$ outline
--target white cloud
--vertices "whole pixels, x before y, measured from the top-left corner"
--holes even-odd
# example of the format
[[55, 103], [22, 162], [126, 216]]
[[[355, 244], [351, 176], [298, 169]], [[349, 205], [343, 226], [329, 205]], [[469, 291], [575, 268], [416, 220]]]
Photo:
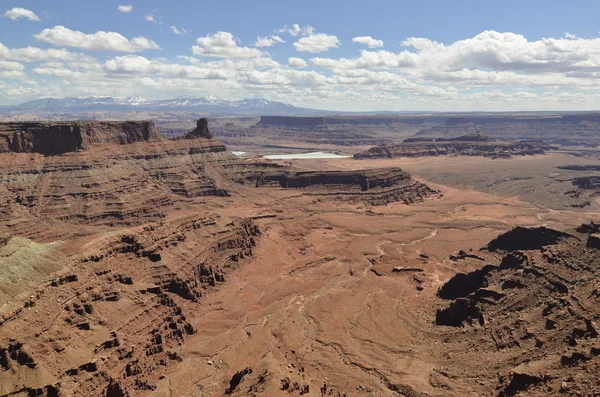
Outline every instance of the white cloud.
[[49, 61], [78, 61], [87, 62], [91, 60], [92, 58], [82, 54], [73, 53], [65, 49], [42, 49], [34, 47], [19, 48], [13, 49], [7, 47], [0, 43], [0, 60], [4, 60], [24, 62]]
[[288, 59], [288, 65], [293, 68], [303, 68], [308, 66], [308, 63], [304, 60], [300, 58], [294, 57], [292, 57]]
[[107, 32], [101, 31], [91, 34], [86, 34], [78, 31], [74, 31], [62, 26], [56, 26], [53, 28], [44, 30], [38, 34], [34, 35], [36, 39], [59, 46], [64, 46], [80, 48], [90, 50], [106, 51], [125, 52], [139, 52], [147, 49], [160, 50], [160, 46], [153, 41], [144, 37], [135, 37], [129, 40], [120, 34], [115, 32]]
[[157, 9], [155, 10], [154, 10], [145, 16], [144, 19], [147, 21], [161, 25], [165, 24], [164, 23], [164, 22], [157, 20], [156, 19], [153, 14], [155, 14], [153, 13], [159, 10]]
[[280, 68], [281, 66], [279, 63], [270, 58], [262, 57], [263, 58], [229, 59], [224, 59], [216, 61], [207, 61], [192, 57], [181, 56], [180, 58], [185, 60], [191, 64], [209, 68], [224, 70], [246, 71], [258, 69], [271, 68]]
[[332, 69], [383, 68], [401, 68], [416, 67], [419, 55], [406, 51], [399, 53], [394, 53], [383, 50], [375, 51], [361, 50], [361, 56], [353, 59], [342, 58], [338, 59], [322, 58], [312, 58], [311, 62], [319, 67]]
[[150, 68], [151, 62], [146, 58], [141, 56], [133, 55], [127, 56], [120, 56], [109, 60], [105, 62], [105, 66], [107, 70], [111, 72], [124, 73], [146, 73], [150, 72]]
[[19, 19], [23, 18], [27, 19], [31, 21], [40, 21], [40, 19], [33, 11], [18, 7], [15, 7], [5, 12], [4, 16], [10, 19], [15, 21]]
[[500, 33], [493, 31], [486, 31], [474, 37], [449, 44], [443, 44], [424, 38], [408, 38], [401, 43], [408, 49], [396, 53], [384, 50], [374, 51], [362, 50], [358, 58], [314, 58], [310, 60], [315, 66], [332, 69], [337, 72], [354, 69], [394, 69], [414, 79], [443, 83], [456, 83], [466, 85], [525, 85], [529, 86], [586, 85], [595, 85], [594, 78], [600, 77], [600, 38], [584, 39], [572, 36], [558, 39], [546, 38], [535, 41], [528, 41], [524, 36], [512, 33]]
[[171, 26], [171, 29], [174, 34], [179, 35], [186, 35], [190, 32], [189, 31], [183, 28], [178, 28], [175, 26]]
[[198, 45], [193, 46], [192, 49], [193, 54], [201, 56], [228, 58], [258, 58], [263, 55], [262, 51], [254, 48], [244, 47], [238, 46], [238, 42], [230, 32], [220, 32], [222, 31], [202, 37], [199, 37], [196, 41]]
[[321, 52], [326, 51], [331, 48], [338, 48], [341, 44], [337, 37], [333, 35], [318, 33], [303, 37], [294, 43], [294, 47], [300, 52], [306, 52], [317, 53]]
[[92, 77], [93, 79], [93, 75], [85, 73], [69, 70], [71, 69], [58, 68], [46, 67], [37, 67], [32, 70], [32, 72], [38, 75], [43, 76], [49, 76], [66, 78], [71, 79], [82, 79]]
[[384, 43], [383, 41], [379, 40], [377, 40], [369, 36], [358, 36], [360, 37], [355, 37], [351, 40], [355, 43], [363, 44], [368, 46], [370, 48], [376, 48], [383, 47]]
[[128, 13], [132, 12], [132, 11], [134, 7], [131, 5], [119, 5], [117, 10], [123, 13]]
[[472, 38], [458, 41], [448, 45], [443, 44], [424, 38], [409, 38], [403, 42], [404, 46], [414, 49], [418, 57], [420, 65], [424, 66], [428, 64], [432, 67], [450, 70], [460, 68], [477, 68], [495, 70], [510, 70], [528, 73], [537, 72], [566, 72], [594, 70], [600, 66], [600, 38], [586, 39], [572, 37], [559, 39], [549, 38], [544, 38], [537, 41], [528, 41], [524, 36], [510, 32], [504, 33], [493, 31], [485, 31]]
[[288, 86], [295, 86], [314, 87], [326, 85], [328, 81], [327, 77], [314, 71], [298, 71], [290, 69], [282, 69], [275, 68], [265, 71], [252, 71], [242, 75], [245, 79], [245, 83], [253, 85], [265, 85], [277, 87]]
[[24, 65], [18, 62], [4, 61], [0, 61], [0, 70], [5, 71], [21, 71], [25, 69]]
[[105, 62], [104, 69], [109, 73], [119, 75], [130, 75], [154, 77], [159, 76], [193, 79], [209, 79], [218, 80], [235, 79], [235, 72], [225, 67], [218, 67], [209, 64], [193, 65], [185, 65], [166, 62], [159, 60], [150, 60], [144, 57], [136, 55], [128, 55], [113, 58]]
[[315, 29], [310, 25], [307, 25], [302, 27], [298, 24], [294, 24], [290, 27], [285, 26], [282, 28], [277, 30], [277, 32], [282, 33], [287, 33], [295, 37], [299, 35], [303, 36], [307, 36], [311, 35], [315, 33]]
[[285, 41], [281, 38], [280, 37], [275, 35], [270, 35], [272, 36], [262, 37], [258, 37], [254, 45], [257, 47], [270, 47], [277, 43], [285, 43]]
[[0, 77], [13, 80], [16, 79], [22, 79], [26, 76], [24, 72], [20, 71], [11, 70], [7, 71], [2, 71], [0, 68]]

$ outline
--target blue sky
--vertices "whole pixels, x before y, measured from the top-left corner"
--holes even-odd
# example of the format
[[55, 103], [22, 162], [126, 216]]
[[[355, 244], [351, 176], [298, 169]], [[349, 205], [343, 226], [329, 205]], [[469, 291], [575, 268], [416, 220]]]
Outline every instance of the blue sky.
[[314, 1], [186, 0], [75, 1], [71, 0], [2, 1], [0, 17], [0, 105], [13, 104], [41, 97], [91, 95], [136, 96], [158, 99], [182, 95], [200, 96], [213, 95], [227, 99], [259, 96], [296, 105], [339, 110], [477, 110], [600, 109], [597, 81], [600, 74], [599, 3], [591, 1], [409, 1], [373, 0], [366, 2], [329, 0]]

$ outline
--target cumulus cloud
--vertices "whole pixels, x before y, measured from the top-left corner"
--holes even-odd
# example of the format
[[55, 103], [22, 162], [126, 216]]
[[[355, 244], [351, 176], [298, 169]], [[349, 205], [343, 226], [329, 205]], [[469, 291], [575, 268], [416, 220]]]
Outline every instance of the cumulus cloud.
[[333, 35], [328, 34], [318, 33], [303, 37], [293, 44], [297, 51], [302, 52], [306, 52], [317, 53], [326, 51], [331, 48], [338, 48], [341, 44], [337, 37]]
[[302, 27], [298, 24], [294, 24], [290, 27], [285, 26], [282, 28], [277, 30], [278, 33], [287, 33], [295, 37], [300, 35], [303, 36], [307, 36], [311, 35], [315, 33], [315, 29], [310, 25], [307, 25]]
[[120, 34], [115, 32], [107, 32], [101, 31], [91, 34], [71, 30], [63, 26], [56, 26], [53, 28], [44, 30], [38, 34], [34, 35], [35, 39], [58, 46], [64, 46], [73, 47], [90, 50], [104, 51], [127, 52], [131, 53], [135, 52], [139, 52], [147, 49], [160, 50], [160, 46], [153, 41], [144, 37], [135, 37], [129, 40]]
[[21, 71], [13, 71], [15, 70], [4, 71], [0, 69], [0, 77], [7, 79], [15, 80], [16, 79], [21, 79], [27, 76], [25, 73]]
[[254, 45], [257, 47], [270, 47], [277, 43], [286, 43], [283, 39], [278, 36], [274, 35], [269, 35], [271, 36], [263, 37], [258, 37]]
[[399, 53], [395, 53], [383, 50], [375, 51], [361, 50], [361, 56], [353, 59], [342, 58], [338, 59], [324, 58], [312, 58], [311, 62], [317, 66], [324, 68], [337, 69], [352, 69], [363, 68], [367, 69], [376, 68], [398, 68], [417, 67], [418, 55], [407, 51]]
[[132, 75], [152, 77], [153, 76], [165, 76], [169, 77], [193, 79], [226, 80], [235, 78], [235, 72], [226, 68], [212, 67], [215, 65], [185, 65], [166, 62], [159, 60], [150, 60], [144, 57], [136, 55], [129, 55], [112, 58], [104, 63], [104, 70], [109, 73], [119, 75]]
[[255, 48], [243, 47], [238, 46], [238, 41], [230, 32], [221, 32], [222, 31], [197, 38], [197, 45], [193, 46], [192, 49], [193, 54], [201, 56], [227, 58], [258, 58], [263, 55], [262, 51]]
[[18, 62], [4, 61], [0, 61], [0, 70], [5, 71], [21, 71], [25, 69], [24, 65]]
[[131, 5], [119, 5], [117, 10], [123, 13], [128, 13], [132, 12], [132, 11], [134, 7]]
[[116, 57], [105, 62], [105, 66], [107, 70], [111, 72], [126, 73], [145, 73], [149, 72], [149, 68], [151, 64], [150, 60], [144, 57], [135, 55], [130, 55], [128, 56], [122, 56]]
[[36, 67], [31, 71], [35, 74], [42, 76], [50, 77], [50, 76], [54, 77], [58, 77], [72, 79], [83, 79], [87, 77], [93, 77], [93, 75], [85, 73], [74, 71], [69, 69], [48, 67]]
[[303, 68], [308, 66], [308, 63], [304, 60], [300, 58], [294, 57], [292, 57], [288, 59], [288, 66], [292, 68]]
[[368, 46], [370, 48], [376, 48], [383, 47], [384, 43], [383, 41], [379, 40], [377, 40], [369, 36], [358, 36], [360, 37], [355, 37], [351, 40], [355, 43], [363, 44]]
[[274, 69], [276, 68], [265, 71], [251, 71], [242, 75], [245, 83], [253, 85], [259, 85], [280, 87], [291, 86], [318, 87], [326, 85], [328, 81], [327, 77], [314, 71], [300, 71], [289, 69]]
[[23, 18], [27, 19], [31, 21], [40, 21], [40, 19], [33, 11], [19, 7], [15, 7], [5, 12], [4, 16], [10, 19], [15, 21], [19, 19]]
[[535, 41], [529, 41], [522, 35], [509, 32], [501, 33], [494, 31], [484, 31], [473, 38], [457, 41], [449, 45], [442, 44], [425, 38], [409, 38], [403, 42], [404, 46], [411, 48], [415, 51], [422, 66], [432, 61], [436, 67], [441, 66], [448, 70], [460, 68], [482, 68], [494, 70], [509, 70], [525, 72], [560, 72], [580, 70], [596, 70], [600, 65], [600, 38], [586, 39], [572, 37], [556, 39], [552, 38], [545, 38]]
[[394, 69], [415, 79], [440, 83], [454, 83], [468, 85], [526, 85], [530, 86], [557, 85], [595, 85], [592, 79], [598, 77], [600, 70], [600, 38], [585, 39], [573, 36], [562, 38], [545, 38], [535, 41], [529, 41], [524, 36], [513, 33], [501, 33], [493, 31], [485, 31], [472, 38], [461, 40], [448, 44], [444, 44], [425, 38], [410, 37], [401, 43], [408, 49], [399, 52], [362, 50], [358, 58], [312, 58], [311, 62], [316, 66], [337, 71], [357, 69]]
[[0, 43], [0, 60], [25, 62], [48, 61], [76, 61], [87, 62], [94, 58], [82, 54], [73, 53], [65, 49], [42, 49], [34, 47], [18, 48], [9, 48]]
[[189, 31], [183, 28], [178, 28], [175, 26], [171, 26], [171, 29], [174, 34], [179, 35], [186, 35], [190, 32]]

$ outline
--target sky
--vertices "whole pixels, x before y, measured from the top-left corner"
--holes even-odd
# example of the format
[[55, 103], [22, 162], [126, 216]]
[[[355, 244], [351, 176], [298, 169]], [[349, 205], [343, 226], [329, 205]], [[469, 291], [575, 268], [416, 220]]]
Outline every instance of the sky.
[[600, 110], [600, 1], [512, 0], [495, 1], [447, 0], [373, 0], [365, 1], [343, 0], [101, 0], [1, 0], [0, 5], [0, 105], [13, 105], [40, 98], [97, 95], [167, 99], [183, 95], [199, 97], [212, 95], [227, 100], [259, 97], [303, 107], [344, 111], [503, 111], [526, 110]]

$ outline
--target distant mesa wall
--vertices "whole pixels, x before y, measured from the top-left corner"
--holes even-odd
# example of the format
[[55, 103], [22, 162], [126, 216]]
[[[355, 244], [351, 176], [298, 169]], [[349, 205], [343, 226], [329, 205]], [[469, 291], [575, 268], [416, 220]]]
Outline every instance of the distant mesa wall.
[[461, 124], [468, 124], [472, 121], [466, 118], [449, 118], [445, 123], [446, 126], [453, 126]]
[[497, 141], [493, 138], [484, 134], [478, 132], [474, 134], [460, 136], [455, 138], [425, 138], [417, 137], [405, 139], [403, 143], [431, 142], [493, 142]]
[[443, 141], [445, 140], [451, 142], [495, 142], [496, 140], [495, 139], [482, 133], [478, 131], [475, 134], [465, 135], [456, 138], [438, 139], [435, 141]]
[[419, 137], [454, 137], [474, 133], [478, 130], [484, 130], [491, 137], [502, 140], [543, 140], [551, 143], [565, 145], [582, 145], [596, 147], [600, 142], [600, 113], [582, 113], [580, 114], [543, 114], [531, 115], [527, 114], [481, 115], [474, 115], [459, 117], [450, 117], [440, 123], [426, 126], [415, 135]]
[[436, 134], [442, 136], [450, 134], [465, 135], [465, 131], [473, 130], [473, 134], [479, 126], [486, 126], [486, 132], [493, 131], [492, 136], [496, 137], [496, 128], [501, 128], [505, 125], [516, 125], [520, 127], [529, 126], [537, 130], [537, 126], [554, 126], [564, 128], [564, 124], [585, 126], [586, 123], [600, 123], [600, 113], [584, 113], [582, 114], [574, 114], [558, 115], [554, 114], [544, 115], [522, 115], [518, 114], [514, 115], [507, 114], [497, 115], [481, 115], [449, 117], [445, 115], [405, 115], [401, 114], [392, 116], [381, 115], [367, 116], [356, 116], [352, 115], [340, 116], [307, 117], [285, 116], [263, 116], [256, 127], [261, 128], [272, 127], [295, 128], [313, 128], [323, 125], [387, 125], [395, 123], [400, 123], [409, 125], [432, 124], [437, 126], [425, 129], [425, 134]]
[[266, 127], [273, 126], [282, 127], [305, 128], [313, 128], [318, 125], [326, 123], [324, 117], [291, 117], [269, 116], [263, 116], [260, 121], [257, 125], [257, 127]]
[[416, 124], [421, 124], [429, 121], [427, 117], [420, 117], [416, 118], [406, 117], [384, 117], [378, 116], [374, 117], [362, 116], [334, 117], [304, 117], [282, 116], [262, 116], [260, 122], [255, 126], [261, 128], [271, 127], [294, 128], [300, 128], [309, 129], [324, 125], [339, 125], [343, 124], [352, 125], [388, 125], [393, 123]]
[[48, 155], [53, 155], [84, 150], [95, 144], [107, 143], [121, 145], [139, 142], [163, 139], [151, 121], [112, 122], [97, 121], [76, 121], [72, 122], [46, 122], [0, 123], [0, 152], [37, 153]]
[[545, 154], [546, 150], [557, 149], [551, 145], [541, 142], [499, 142], [488, 136], [478, 133], [452, 138], [410, 138], [401, 143], [377, 146], [354, 155], [354, 159], [392, 158], [397, 157], [419, 157], [451, 155], [482, 156], [496, 158], [508, 158], [514, 155], [530, 155]]

